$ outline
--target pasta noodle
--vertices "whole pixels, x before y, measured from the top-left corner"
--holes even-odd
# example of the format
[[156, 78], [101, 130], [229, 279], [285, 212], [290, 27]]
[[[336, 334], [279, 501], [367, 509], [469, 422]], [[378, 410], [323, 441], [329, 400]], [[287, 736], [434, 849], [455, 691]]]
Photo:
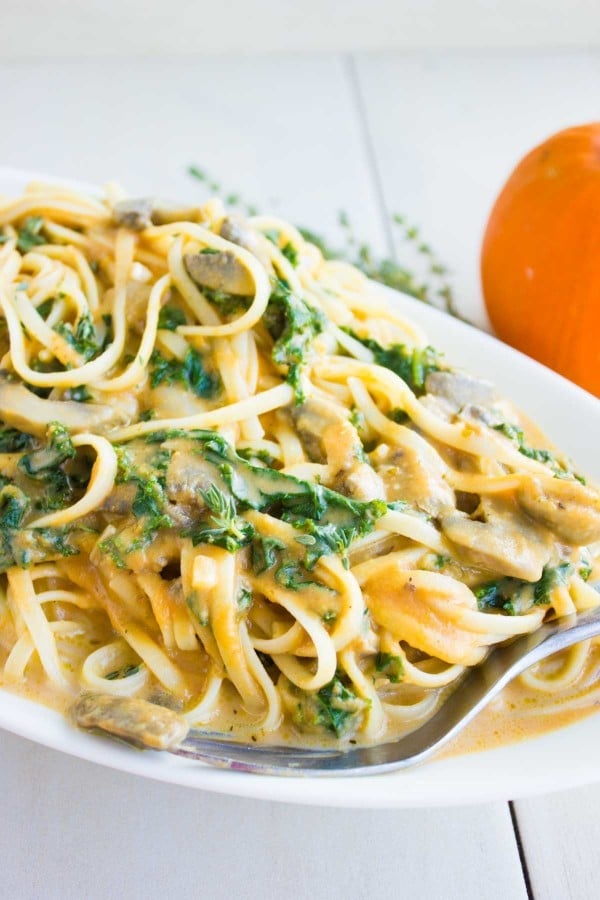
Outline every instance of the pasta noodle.
[[[327, 259], [291, 225], [271, 216], [230, 216], [219, 201], [183, 210], [128, 199], [113, 185], [104, 201], [36, 182], [21, 197], [0, 205], [0, 667], [2, 683], [66, 710], [81, 691], [145, 699], [180, 710], [190, 723], [261, 741], [380, 743], [419, 726], [492, 646], [538, 628], [544, 619], [600, 604], [600, 494], [489, 383], [450, 366], [380, 290], [349, 265]], [[577, 709], [593, 703], [598, 647], [589, 641], [525, 673], [519, 689], [529, 698], [551, 697]]]

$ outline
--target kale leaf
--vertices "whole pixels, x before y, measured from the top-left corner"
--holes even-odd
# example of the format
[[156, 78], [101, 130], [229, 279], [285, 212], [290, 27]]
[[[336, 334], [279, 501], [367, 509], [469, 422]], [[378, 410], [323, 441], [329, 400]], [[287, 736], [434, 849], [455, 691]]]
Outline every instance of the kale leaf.
[[558, 466], [558, 463], [553, 453], [545, 449], [538, 449], [530, 447], [526, 441], [523, 430], [514, 424], [504, 422], [491, 427], [503, 434], [517, 444], [517, 448], [521, 454], [531, 459], [544, 463], [553, 463]]
[[44, 223], [43, 218], [39, 216], [31, 216], [26, 219], [18, 232], [17, 247], [22, 253], [26, 253], [32, 250], [37, 246], [47, 243], [46, 239], [41, 233]]
[[99, 354], [103, 348], [101, 343], [98, 339], [94, 324], [90, 316], [86, 314], [81, 316], [75, 328], [69, 323], [61, 322], [54, 326], [54, 330], [60, 335], [86, 360], [90, 360]]
[[373, 339], [360, 337], [350, 329], [344, 328], [347, 333], [371, 350], [376, 364], [391, 370], [405, 382], [417, 396], [421, 396], [425, 391], [425, 382], [428, 374], [441, 370], [440, 361], [440, 355], [433, 347], [429, 346], [422, 348], [409, 348], [402, 344], [394, 344], [386, 348]]
[[359, 718], [368, 707], [368, 703], [356, 695], [351, 686], [345, 683], [337, 674], [331, 681], [317, 692], [298, 692], [300, 698], [295, 711], [294, 720], [300, 727], [305, 726], [322, 728], [333, 733], [338, 738], [349, 732], [357, 722]]
[[171, 304], [167, 304], [160, 309], [158, 321], [158, 329], [174, 331], [180, 326], [186, 324], [186, 317], [184, 311], [178, 307]]
[[272, 358], [276, 365], [288, 367], [286, 379], [294, 389], [297, 404], [305, 399], [301, 381], [301, 372], [308, 359], [309, 348], [316, 336], [323, 332], [326, 320], [320, 311], [310, 306], [302, 299], [293, 294], [288, 285], [277, 278], [263, 318], [266, 327], [274, 341], [272, 352]]
[[389, 653], [377, 652], [375, 659], [375, 671], [388, 678], [391, 683], [397, 683], [401, 681], [404, 675], [404, 665], [401, 657]]
[[538, 605], [550, 604], [550, 594], [556, 588], [566, 584], [574, 571], [572, 564], [568, 562], [564, 562], [554, 567], [546, 566], [544, 567], [541, 579], [535, 584], [534, 591], [534, 602]]
[[14, 453], [31, 448], [35, 441], [33, 436], [10, 427], [0, 428], [0, 452], [5, 453]]
[[199, 397], [205, 398], [213, 396], [218, 390], [220, 383], [218, 377], [205, 368], [202, 355], [190, 347], [183, 360], [165, 358], [159, 351], [153, 351], [150, 361], [151, 369], [151, 387], [155, 388], [164, 382], [169, 385], [179, 384]]
[[41, 448], [29, 452], [22, 455], [18, 463], [18, 468], [29, 478], [44, 483], [45, 488], [44, 494], [37, 506], [46, 510], [63, 508], [71, 502], [74, 485], [74, 481], [69, 477], [62, 467], [66, 461], [74, 458], [76, 454], [69, 432], [63, 424], [55, 421], [48, 424], [46, 435], [46, 444]]

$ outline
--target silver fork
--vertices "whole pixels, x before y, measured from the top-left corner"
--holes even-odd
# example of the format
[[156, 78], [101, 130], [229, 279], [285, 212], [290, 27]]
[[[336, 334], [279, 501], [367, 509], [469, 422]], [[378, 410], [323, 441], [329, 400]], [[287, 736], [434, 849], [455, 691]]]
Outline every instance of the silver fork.
[[[469, 670], [432, 718], [411, 733], [393, 742], [371, 747], [318, 750], [256, 744], [237, 743], [221, 735], [194, 729], [176, 743], [160, 747], [174, 754], [227, 769], [258, 774], [286, 776], [330, 776], [376, 774], [420, 764], [431, 757], [453, 738], [513, 679], [530, 666], [555, 653], [587, 639], [600, 635], [600, 607], [592, 610], [560, 618], [543, 625], [536, 631], [492, 651], [480, 665]], [[130, 721], [138, 715], [130, 707], [131, 701], [125, 698], [110, 698], [109, 703], [122, 707]], [[100, 721], [83, 721], [75, 706], [74, 715], [77, 723], [111, 731]], [[135, 736], [129, 735], [135, 743], [157, 748], [157, 743], [144, 740], [137, 729]], [[173, 718], [170, 723], [188, 730], [182, 718], [165, 710]], [[144, 701], [133, 701], [142, 712], [147, 706], [156, 711], [157, 707]], [[120, 737], [129, 737], [122, 731], [118, 731]]]

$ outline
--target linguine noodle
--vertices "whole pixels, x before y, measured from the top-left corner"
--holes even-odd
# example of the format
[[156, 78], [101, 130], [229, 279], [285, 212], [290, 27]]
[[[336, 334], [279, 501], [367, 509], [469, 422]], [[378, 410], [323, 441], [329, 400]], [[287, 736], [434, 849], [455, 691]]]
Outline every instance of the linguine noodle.
[[[113, 188], [105, 201], [36, 182], [19, 198], [0, 205], [0, 580], [0, 667], [2, 683], [65, 710], [81, 691], [147, 699], [180, 710], [190, 722], [264, 741], [377, 743], [415, 728], [434, 712], [444, 694], [496, 644], [537, 629], [545, 618], [599, 605], [600, 495], [489, 383], [452, 368], [376, 286], [350, 265], [326, 259], [288, 223], [272, 217], [236, 218], [215, 199], [202, 207], [181, 209], [124, 199]], [[528, 697], [551, 695], [580, 706], [582, 692], [593, 702], [596, 647], [588, 641], [522, 675], [521, 687]]]

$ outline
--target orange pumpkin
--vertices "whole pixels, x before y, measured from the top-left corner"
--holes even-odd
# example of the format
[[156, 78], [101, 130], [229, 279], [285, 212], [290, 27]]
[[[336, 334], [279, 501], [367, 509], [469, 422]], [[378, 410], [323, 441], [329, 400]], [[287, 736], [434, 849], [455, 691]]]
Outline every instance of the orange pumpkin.
[[564, 375], [600, 397], [600, 126], [599, 122], [568, 129], [558, 133], [534, 149], [518, 164], [499, 195], [488, 221], [482, 248], [481, 273], [485, 302], [494, 329], [501, 339]]

